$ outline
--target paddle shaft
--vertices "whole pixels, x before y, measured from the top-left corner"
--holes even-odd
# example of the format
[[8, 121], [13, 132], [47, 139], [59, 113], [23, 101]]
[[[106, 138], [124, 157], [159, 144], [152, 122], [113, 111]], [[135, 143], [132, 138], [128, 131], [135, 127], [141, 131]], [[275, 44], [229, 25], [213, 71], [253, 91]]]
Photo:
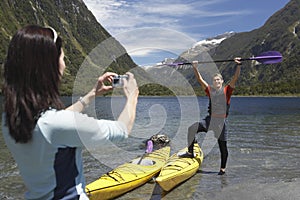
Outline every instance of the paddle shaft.
[[[229, 60], [223, 60], [207, 61], [199, 61], [198, 64], [214, 63], [227, 62], [233, 62], [236, 60], [232, 59], [227, 59]], [[259, 61], [258, 62], [265, 59], [271, 59], [269, 58], [243, 58], [241, 59], [240, 60], [240, 61], [255, 60]], [[179, 63], [179, 65], [192, 65], [192, 63], [190, 62], [187, 62], [183, 63]]]
[[140, 164], [142, 160], [145, 156], [146, 155], [149, 153], [151, 153], [153, 150], [153, 144], [152, 140], [148, 140], [147, 143], [146, 151], [145, 152], [141, 157], [137, 164]]
[[[267, 51], [269, 52], [265, 52], [255, 57], [245, 58], [240, 59], [240, 61], [255, 60], [263, 64], [271, 64], [278, 63], [282, 61], [282, 54], [281, 56], [280, 52], [274, 51]], [[200, 64], [211, 63], [228, 62], [232, 62], [236, 60], [233, 59], [229, 59], [225, 60], [205, 61], [201, 61], [197, 62]], [[193, 64], [189, 62], [186, 62], [182, 63], [177, 63], [177, 65], [189, 65]]]

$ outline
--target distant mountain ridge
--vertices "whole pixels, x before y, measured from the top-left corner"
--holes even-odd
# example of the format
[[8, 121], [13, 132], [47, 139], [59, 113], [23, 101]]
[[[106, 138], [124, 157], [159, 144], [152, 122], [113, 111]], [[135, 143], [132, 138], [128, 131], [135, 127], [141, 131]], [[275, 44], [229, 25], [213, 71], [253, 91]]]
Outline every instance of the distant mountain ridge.
[[191, 48], [184, 52], [180, 55], [178, 60], [182, 60], [182, 58], [185, 60], [191, 61], [195, 59], [203, 52], [211, 52], [221, 44], [222, 42], [223, 41], [231, 37], [237, 33], [234, 32], [228, 32], [212, 37], [196, 42]]
[[[268, 95], [279, 94], [284, 94], [291, 95], [300, 93], [300, 55], [300, 0], [291, 0], [285, 7], [278, 11], [269, 18], [263, 26], [252, 31], [236, 34], [222, 42], [217, 48], [210, 52], [212, 57], [214, 60], [221, 59], [233, 58], [236, 56], [249, 57], [253, 55], [258, 55], [263, 52], [274, 50], [281, 52], [283, 56], [283, 62], [281, 63], [270, 65], [251, 65], [251, 63], [244, 63], [242, 70], [241, 77], [238, 83], [238, 89], [241, 94], [264, 94]], [[234, 68], [231, 63], [225, 63], [220, 66], [220, 70], [228, 80], [232, 76]]]
[[230, 32], [226, 32], [222, 34], [218, 35], [214, 37], [206, 38], [208, 39], [202, 40], [200, 41], [195, 44], [194, 44], [193, 48], [195, 48], [195, 47], [200, 45], [205, 47], [209, 47], [207, 48], [211, 49], [210, 46], [215, 47], [219, 45], [223, 40], [227, 39], [236, 34], [236, 33], [232, 31]]
[[[271, 65], [254, 65], [250, 62], [244, 62], [241, 75], [237, 84], [235, 94], [240, 95], [291, 95], [300, 94], [300, 66], [300, 0], [291, 0], [287, 5], [269, 18], [263, 26], [250, 32], [236, 33], [231, 32], [204, 40], [197, 43], [178, 57], [175, 62], [187, 60], [202, 59], [199, 53], [204, 49], [210, 55], [210, 59], [217, 60], [231, 59], [237, 56], [248, 57], [259, 54], [266, 51], [273, 50], [281, 52], [284, 58], [282, 63]], [[82, 0], [26, 0], [22, 1], [14, 0], [1, 0], [0, 18], [1, 22], [0, 27], [0, 65], [4, 62], [6, 52], [10, 39], [16, 30], [27, 24], [39, 24], [43, 26], [51, 26], [55, 28], [62, 37], [64, 41], [64, 49], [67, 55], [66, 60], [67, 68], [66, 75], [63, 79], [61, 95], [72, 95], [73, 83], [79, 68], [83, 61], [92, 49], [102, 42], [110, 38], [110, 41], [99, 59], [112, 62], [106, 69], [119, 73], [123, 73], [137, 66], [126, 52], [123, 46], [117, 41], [99, 24], [94, 16], [87, 8]], [[142, 86], [140, 89], [140, 95], [170, 95], [170, 91], [166, 92], [158, 87], [154, 87], [147, 85], [143, 87], [143, 82], [152, 82], [147, 80], [147, 74], [151, 68], [144, 70], [140, 67], [136, 77], [142, 77], [138, 81]], [[218, 68], [228, 83], [233, 74], [235, 69], [234, 63], [219, 63]], [[178, 71], [185, 77], [196, 90], [199, 90], [199, 85], [195, 79], [193, 72], [190, 70], [179, 69]], [[122, 56], [116, 57], [108, 52], [117, 52]], [[153, 73], [160, 73], [163, 71], [159, 70]]]
[[[259, 65], [249, 62], [244, 62], [235, 93], [239, 95], [300, 95], [300, 31], [300, 0], [291, 0], [285, 7], [278, 11], [267, 20], [263, 26], [250, 32], [234, 33], [228, 33], [201, 41], [197, 42], [194, 46], [181, 54], [174, 62], [201, 60], [203, 59], [203, 52], [208, 53], [212, 60], [221, 60], [232, 59], [238, 56], [244, 58], [248, 58], [271, 50], [278, 51], [283, 55], [283, 62], [277, 64], [267, 65]], [[229, 81], [233, 75], [235, 70], [235, 63], [225, 62], [217, 64], [220, 72], [223, 74], [225, 81]], [[195, 81], [192, 70], [181, 70], [180, 72], [196, 87], [200, 85]]]

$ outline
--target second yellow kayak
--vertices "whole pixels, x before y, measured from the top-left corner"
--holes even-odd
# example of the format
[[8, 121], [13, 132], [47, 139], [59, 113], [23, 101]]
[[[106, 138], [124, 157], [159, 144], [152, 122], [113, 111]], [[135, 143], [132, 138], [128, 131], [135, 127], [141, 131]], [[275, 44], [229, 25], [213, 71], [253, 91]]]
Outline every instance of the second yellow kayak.
[[162, 169], [160, 173], [156, 179], [156, 181], [164, 191], [169, 191], [179, 184], [186, 180], [190, 178], [197, 172], [203, 161], [203, 153], [201, 149], [197, 143], [195, 144], [194, 145], [194, 151], [195, 157], [193, 158], [182, 158], [177, 155], [179, 155], [187, 151], [187, 147], [174, 154], [169, 158], [167, 162]]

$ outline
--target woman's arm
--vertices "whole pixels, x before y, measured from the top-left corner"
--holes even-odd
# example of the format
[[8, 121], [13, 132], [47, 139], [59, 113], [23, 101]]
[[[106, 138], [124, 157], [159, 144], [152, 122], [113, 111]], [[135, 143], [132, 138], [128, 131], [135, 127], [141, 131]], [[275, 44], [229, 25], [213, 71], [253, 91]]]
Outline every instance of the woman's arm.
[[[128, 80], [124, 79], [124, 85], [123, 90], [126, 97], [127, 98], [126, 103], [123, 110], [119, 116], [117, 121], [122, 122], [125, 126], [129, 135], [131, 131], [133, 126], [136, 114], [136, 109], [138, 98], [139, 91], [138, 88], [136, 81], [133, 74], [128, 72], [126, 73], [128, 76]], [[114, 88], [112, 86], [108, 86], [104, 84], [104, 80], [105, 81], [113, 82], [113, 77], [118, 74], [107, 72], [99, 78], [94, 88], [81, 99], [66, 109], [68, 110], [77, 111], [77, 112], [81, 112], [84, 110], [85, 106], [89, 104], [95, 97], [101, 95], [110, 90]]]
[[82, 112], [86, 106], [90, 104], [95, 98], [97, 96], [99, 96], [114, 88], [110, 85], [110, 86], [105, 85], [104, 82], [107, 81], [111, 83], [113, 79], [114, 76], [118, 74], [110, 72], [106, 72], [106, 73], [99, 77], [98, 80], [93, 89], [84, 96], [82, 97], [76, 102], [67, 108], [65, 109], [68, 110]]
[[136, 114], [136, 108], [138, 100], [138, 96], [139, 92], [137, 84], [133, 74], [128, 72], [129, 73], [125, 73], [129, 76], [128, 80], [125, 80], [124, 83], [124, 88], [123, 88], [125, 96], [126, 96], [127, 100], [124, 108], [118, 118], [118, 121], [123, 123], [127, 128], [127, 130], [129, 135], [131, 131], [133, 126]]

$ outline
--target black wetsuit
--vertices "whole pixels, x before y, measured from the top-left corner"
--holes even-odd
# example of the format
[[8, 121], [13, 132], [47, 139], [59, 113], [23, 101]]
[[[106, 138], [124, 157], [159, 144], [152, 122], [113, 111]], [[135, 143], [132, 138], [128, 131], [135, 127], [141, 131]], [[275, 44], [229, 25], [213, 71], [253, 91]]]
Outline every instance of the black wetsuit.
[[227, 158], [228, 158], [227, 139], [227, 117], [229, 112], [230, 104], [230, 100], [233, 90], [233, 88], [228, 85], [218, 91], [209, 86], [207, 87], [205, 91], [208, 97], [209, 97], [209, 101], [208, 114], [202, 121], [194, 123], [193, 125], [189, 127], [188, 132], [188, 145], [189, 143], [188, 151], [193, 154], [193, 144], [196, 142], [195, 137], [196, 133], [201, 132], [206, 132], [210, 130], [214, 132], [215, 136], [218, 140], [218, 143], [221, 155], [221, 168], [226, 168]]

